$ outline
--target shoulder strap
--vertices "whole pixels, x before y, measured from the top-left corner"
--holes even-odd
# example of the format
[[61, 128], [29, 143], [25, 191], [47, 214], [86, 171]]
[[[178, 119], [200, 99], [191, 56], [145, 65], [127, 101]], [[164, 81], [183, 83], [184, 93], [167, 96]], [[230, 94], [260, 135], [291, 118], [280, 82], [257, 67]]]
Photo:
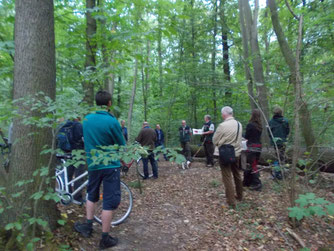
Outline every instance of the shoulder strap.
[[240, 122], [236, 121], [238, 126], [237, 133], [235, 141], [237, 142], [237, 140], [239, 132], [239, 123]]

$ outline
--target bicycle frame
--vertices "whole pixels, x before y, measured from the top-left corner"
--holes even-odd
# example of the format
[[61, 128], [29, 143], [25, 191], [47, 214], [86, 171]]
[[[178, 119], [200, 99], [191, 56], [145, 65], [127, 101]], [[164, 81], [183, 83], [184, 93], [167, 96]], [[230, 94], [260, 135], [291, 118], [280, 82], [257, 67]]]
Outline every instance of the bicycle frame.
[[56, 178], [59, 178], [59, 182], [61, 182], [61, 185], [63, 189], [59, 189], [57, 192], [61, 194], [69, 194], [71, 197], [71, 203], [73, 200], [73, 196], [74, 196], [78, 193], [85, 187], [86, 187], [88, 183], [88, 179], [79, 187], [76, 189], [71, 193], [70, 194], [69, 187], [77, 181], [84, 178], [84, 177], [88, 176], [88, 171], [85, 171], [84, 173], [68, 182], [68, 175], [67, 168], [65, 165], [66, 161], [64, 159], [60, 159], [61, 161], [61, 165], [62, 169], [61, 170], [57, 169], [59, 170], [56, 169]]

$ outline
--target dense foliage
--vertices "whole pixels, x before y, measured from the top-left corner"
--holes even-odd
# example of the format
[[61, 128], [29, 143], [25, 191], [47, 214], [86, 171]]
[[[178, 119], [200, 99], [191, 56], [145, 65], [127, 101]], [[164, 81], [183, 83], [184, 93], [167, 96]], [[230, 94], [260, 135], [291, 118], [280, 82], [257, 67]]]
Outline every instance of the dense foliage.
[[[133, 113], [131, 139], [137, 134], [144, 118], [152, 124], [159, 123], [167, 135], [168, 145], [177, 145], [177, 129], [181, 119], [186, 119], [191, 127], [201, 127], [204, 114], [212, 114], [216, 124], [220, 122], [219, 110], [224, 105], [232, 106], [238, 119], [245, 124], [249, 120], [250, 107], [244, 71], [244, 59], [242, 55], [242, 44], [237, 1], [211, 0], [202, 1], [188, 0], [167, 1], [169, 0], [98, 1], [93, 9], [86, 9], [85, 1], [77, 0], [55, 1], [55, 21], [57, 72], [57, 94], [75, 97], [79, 100], [83, 95], [82, 82], [87, 81], [94, 83], [95, 89], [105, 88], [108, 80], [113, 92], [114, 113], [121, 119], [128, 120], [128, 113], [135, 73], [135, 62], [138, 61], [137, 85]], [[301, 3], [294, 1], [290, 4], [295, 13], [304, 15], [305, 20], [301, 67], [304, 84], [305, 99], [312, 114], [312, 122], [319, 145], [329, 145], [334, 142], [330, 136], [333, 132], [333, 83], [334, 53], [333, 42], [334, 3], [330, 1], [305, 1]], [[262, 4], [260, 10], [258, 24], [259, 42], [262, 58], [270, 108], [277, 104], [283, 107], [285, 114], [289, 119], [293, 120], [293, 85], [289, 83], [289, 70], [283, 58], [271, 23], [269, 10]], [[11, 97], [13, 78], [13, 58], [14, 52], [13, 31], [15, 18], [14, 1], [0, 1], [0, 77], [1, 117], [0, 125], [5, 131], [9, 123], [6, 114]], [[95, 67], [85, 67], [86, 19], [85, 12], [90, 12], [97, 21], [97, 30], [95, 36], [91, 38], [97, 45], [95, 60]], [[296, 48], [298, 24], [294, 19], [283, 1], [277, 1], [279, 5], [279, 18], [291, 48]], [[224, 69], [222, 33], [226, 35], [229, 52], [230, 80], [227, 79]]]

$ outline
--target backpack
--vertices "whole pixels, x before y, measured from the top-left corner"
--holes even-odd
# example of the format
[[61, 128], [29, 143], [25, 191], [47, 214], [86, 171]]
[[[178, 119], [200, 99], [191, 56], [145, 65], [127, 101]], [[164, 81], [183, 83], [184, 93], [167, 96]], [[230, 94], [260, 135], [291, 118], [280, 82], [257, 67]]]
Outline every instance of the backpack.
[[74, 127], [74, 123], [72, 122], [68, 122], [60, 128], [57, 135], [57, 147], [64, 151], [65, 152], [69, 152], [72, 150], [72, 146], [74, 137], [73, 129]]

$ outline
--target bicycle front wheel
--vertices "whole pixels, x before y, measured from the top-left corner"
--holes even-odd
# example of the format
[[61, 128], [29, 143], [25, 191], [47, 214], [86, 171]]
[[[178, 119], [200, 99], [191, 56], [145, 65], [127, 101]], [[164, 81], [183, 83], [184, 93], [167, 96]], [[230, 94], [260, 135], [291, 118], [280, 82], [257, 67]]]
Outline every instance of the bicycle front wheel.
[[[133, 200], [132, 193], [128, 186], [123, 182], [121, 180], [121, 200], [120, 204], [117, 209], [113, 211], [113, 218], [111, 224], [112, 226], [118, 225], [124, 222], [126, 218], [130, 215], [132, 208], [133, 204]], [[100, 193], [100, 198], [95, 207], [95, 213], [94, 218], [98, 223], [102, 224], [101, 216], [103, 207], [103, 195], [104, 194]]]

